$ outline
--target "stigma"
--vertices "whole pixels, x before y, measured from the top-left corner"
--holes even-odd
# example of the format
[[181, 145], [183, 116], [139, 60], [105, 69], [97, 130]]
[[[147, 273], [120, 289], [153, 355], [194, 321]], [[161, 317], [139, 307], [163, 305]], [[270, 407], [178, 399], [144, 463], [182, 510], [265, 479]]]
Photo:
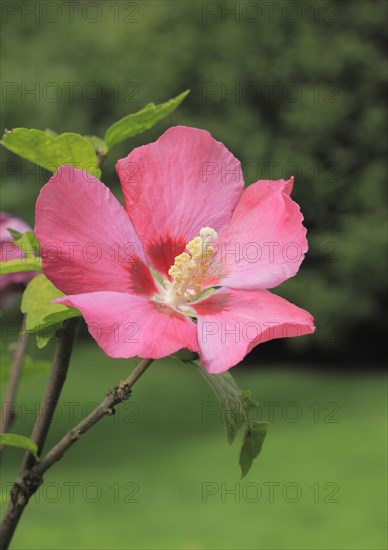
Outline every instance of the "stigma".
[[164, 287], [166, 291], [164, 298], [164, 302], [169, 305], [176, 307], [192, 301], [202, 292], [202, 282], [207, 273], [211, 259], [215, 253], [215, 249], [214, 245], [217, 241], [218, 237], [217, 232], [213, 229], [209, 227], [205, 227], [200, 230], [199, 235], [190, 241], [186, 246], [186, 251], [176, 257], [168, 272], [172, 281], [164, 280]]

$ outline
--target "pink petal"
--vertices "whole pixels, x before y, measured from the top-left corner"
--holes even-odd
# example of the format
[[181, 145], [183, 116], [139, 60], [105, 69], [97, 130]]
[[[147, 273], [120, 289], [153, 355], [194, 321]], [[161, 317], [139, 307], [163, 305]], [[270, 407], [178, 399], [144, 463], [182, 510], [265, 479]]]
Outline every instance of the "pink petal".
[[139, 357], [157, 359], [168, 355], [186, 347], [193, 351], [198, 351], [198, 345], [196, 331], [196, 325], [187, 317], [176, 312], [168, 307], [140, 297], [128, 294], [113, 292], [97, 292], [67, 296], [54, 301], [80, 309], [86, 321], [89, 331], [98, 344], [108, 356], [119, 358]]
[[166, 131], [156, 142], [135, 149], [128, 156], [117, 163], [117, 170], [123, 189], [127, 211], [144, 246], [147, 257], [154, 267], [165, 274], [173, 263], [175, 256], [184, 251], [186, 243], [199, 234], [201, 227], [211, 227], [217, 231], [226, 227], [243, 188], [243, 179], [240, 163], [226, 148], [223, 144], [213, 139], [210, 133], [204, 130], [186, 127], [174, 127]]
[[36, 218], [35, 231], [42, 248], [43, 271], [52, 282], [66, 294], [73, 294], [106, 290], [124, 292], [131, 292], [148, 296], [153, 294], [156, 290], [153, 278], [144, 262], [144, 253], [138, 237], [126, 212], [106, 186], [88, 173], [70, 166], [62, 166], [58, 171], [41, 190], [36, 206]]
[[192, 306], [198, 316], [198, 341], [201, 349], [200, 356], [202, 365], [211, 373], [218, 373], [223, 372], [240, 362], [254, 346], [269, 340], [277, 338], [300, 336], [314, 332], [313, 318], [309, 313], [282, 298], [267, 291], [251, 291], [222, 288], [207, 299]]
[[283, 180], [272, 181], [266, 180], [259, 181], [245, 189], [233, 213], [230, 224], [219, 236], [216, 255], [211, 266], [208, 284], [214, 285], [216, 280], [224, 286], [241, 289], [265, 289], [274, 287], [296, 274], [307, 250], [306, 230], [302, 223], [303, 217], [298, 206], [288, 195], [293, 183], [293, 179], [287, 181]]

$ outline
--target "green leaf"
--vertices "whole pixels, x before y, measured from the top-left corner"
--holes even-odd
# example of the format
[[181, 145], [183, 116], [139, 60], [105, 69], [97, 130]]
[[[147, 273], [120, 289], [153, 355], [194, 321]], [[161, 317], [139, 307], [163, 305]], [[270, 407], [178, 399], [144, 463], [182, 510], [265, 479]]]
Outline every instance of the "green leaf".
[[245, 423], [248, 424], [248, 416], [245, 407], [249, 406], [248, 397], [249, 392], [244, 392], [239, 388], [231, 375], [227, 372], [220, 374], [210, 374], [201, 366], [196, 362], [199, 371], [213, 390], [220, 404], [222, 416], [229, 444], [232, 444], [239, 430]]
[[254, 459], [257, 458], [261, 450], [270, 423], [262, 422], [254, 422], [246, 429], [240, 453], [239, 463], [241, 468], [242, 478], [247, 474], [251, 467]]
[[23, 251], [26, 257], [16, 259], [3, 262], [0, 262], [0, 273], [3, 274], [30, 271], [40, 271], [42, 268], [42, 262], [40, 257], [36, 256], [35, 252], [40, 252], [40, 246], [38, 241], [33, 232], [29, 231], [21, 233], [11, 228], [7, 228], [8, 231], [13, 238], [13, 243]]
[[58, 133], [53, 130], [52, 130], [48, 128], [46, 130], [45, 128], [45, 133], [50, 136], [54, 138], [58, 137]]
[[190, 89], [164, 103], [157, 105], [153, 103], [148, 104], [142, 109], [136, 113], [130, 114], [115, 123], [109, 127], [105, 135], [105, 140], [106, 144], [109, 149], [116, 144], [130, 137], [132, 137], [153, 127], [156, 123], [164, 118], [174, 111], [179, 106], [189, 93]]
[[198, 354], [189, 350], [185, 348], [183, 348], [171, 355], [172, 358], [177, 359], [181, 361], [188, 362], [194, 361], [198, 358]]
[[91, 136], [82, 136], [91, 143], [95, 150], [97, 154], [97, 155], [104, 156], [107, 154], [108, 150], [107, 144], [105, 142], [102, 138], [93, 135]]
[[[22, 379], [26, 378], [30, 378], [37, 377], [44, 375], [45, 376], [49, 373], [51, 366], [50, 361], [42, 360], [34, 360], [31, 356], [26, 355], [23, 362], [23, 367], [21, 377]], [[0, 355], [0, 380], [4, 383], [8, 379], [11, 366], [12, 359], [12, 355]]]
[[20, 237], [24, 234], [20, 232], [11, 228], [7, 228], [7, 230], [14, 241], [20, 238]]
[[263, 422], [257, 422], [251, 419], [251, 412], [257, 410], [259, 404], [252, 399], [252, 395], [250, 391], [244, 391], [240, 389], [229, 372], [225, 372], [220, 374], [210, 374], [200, 365], [198, 361], [184, 360], [185, 362], [194, 364], [210, 386], [214, 392], [219, 402], [229, 444], [233, 443], [239, 430], [245, 426], [245, 432], [241, 449], [239, 461], [242, 473], [242, 478], [246, 475], [250, 468], [254, 459], [259, 455], [269, 423]]
[[45, 327], [37, 332], [35, 335], [37, 347], [40, 349], [44, 348], [55, 336], [60, 327], [62, 323], [53, 324]]
[[68, 307], [64, 305], [50, 302], [50, 301], [65, 295], [51, 283], [43, 273], [33, 279], [28, 285], [23, 295], [21, 306], [21, 311], [27, 314], [26, 323], [26, 332], [38, 332], [37, 342], [39, 347], [44, 347], [55, 333], [64, 320], [81, 315], [77, 309]]
[[97, 159], [93, 145], [86, 139], [80, 135], [75, 133], [65, 133], [55, 137], [47, 133], [36, 129], [17, 128], [9, 131], [7, 129], [4, 134], [3, 139], [0, 143], [8, 149], [22, 157], [54, 173], [60, 165], [70, 165], [85, 170], [96, 177], [100, 177], [100, 171], [97, 165]]
[[0, 433], [0, 445], [6, 445], [24, 449], [32, 453], [37, 460], [39, 460], [38, 453], [38, 448], [35, 442], [28, 437], [16, 434], [6, 434]]
[[41, 258], [37, 257], [33, 257], [31, 258], [22, 258], [1, 262], [0, 263], [0, 274], [5, 274], [22, 272], [31, 271], [42, 271], [42, 263]]
[[40, 245], [35, 235], [32, 231], [28, 231], [24, 233], [20, 233], [8, 227], [7, 229], [13, 238], [14, 244], [20, 248], [24, 252], [27, 257], [35, 257], [35, 252], [40, 253]]

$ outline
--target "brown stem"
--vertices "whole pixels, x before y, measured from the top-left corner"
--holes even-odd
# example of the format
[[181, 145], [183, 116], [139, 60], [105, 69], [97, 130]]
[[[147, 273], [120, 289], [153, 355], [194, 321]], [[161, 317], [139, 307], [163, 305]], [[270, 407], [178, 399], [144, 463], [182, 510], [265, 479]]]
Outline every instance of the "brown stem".
[[[24, 315], [18, 341], [14, 352], [12, 358], [9, 381], [3, 403], [0, 419], [0, 433], [7, 433], [16, 417], [15, 404], [17, 392], [22, 371], [23, 364], [28, 342], [28, 334], [24, 333], [26, 326], [26, 318]], [[0, 451], [2, 450], [0, 446]]]
[[29, 500], [43, 482], [43, 475], [54, 463], [58, 461], [79, 438], [104, 417], [114, 414], [114, 407], [129, 398], [131, 394], [131, 388], [154, 360], [144, 358], [134, 369], [126, 379], [115, 386], [92, 412], [70, 431], [47, 453], [44, 458], [29, 470], [22, 472], [12, 488], [10, 499], [10, 504], [0, 527], [0, 550], [6, 550], [8, 547], [23, 511]]
[[62, 458], [65, 453], [80, 437], [105, 416], [114, 414], [114, 407], [118, 404], [128, 399], [131, 394], [131, 388], [153, 361], [152, 359], [143, 359], [135, 368], [127, 379], [122, 381], [111, 390], [100, 404], [85, 418], [76, 426], [71, 430], [58, 442], [34, 468], [33, 475], [41, 476], [57, 461]]
[[[32, 433], [30, 438], [37, 444], [39, 456], [41, 454], [62, 389], [66, 379], [77, 328], [79, 324], [79, 317], [65, 320], [57, 335], [59, 339], [55, 351], [49, 378], [46, 389]], [[35, 464], [35, 458], [31, 453], [27, 453], [21, 471], [29, 469]]]
[[[44, 396], [40, 406], [40, 410], [36, 419], [31, 438], [38, 445], [38, 453], [41, 453], [59, 398], [68, 371], [70, 359], [77, 327], [79, 322], [79, 318], [73, 318], [65, 321], [58, 333], [59, 340], [56, 347], [49, 378]], [[4, 520], [0, 529], [0, 549], [7, 548], [11, 540], [16, 527], [29, 498], [29, 492], [34, 493], [42, 482], [33, 481], [33, 476], [28, 478], [28, 474], [35, 463], [35, 458], [31, 453], [27, 453], [24, 459], [20, 473], [13, 487]], [[30, 485], [29, 490], [20, 492], [17, 489], [19, 485], [18, 479], [24, 479], [28, 479], [27, 483]]]

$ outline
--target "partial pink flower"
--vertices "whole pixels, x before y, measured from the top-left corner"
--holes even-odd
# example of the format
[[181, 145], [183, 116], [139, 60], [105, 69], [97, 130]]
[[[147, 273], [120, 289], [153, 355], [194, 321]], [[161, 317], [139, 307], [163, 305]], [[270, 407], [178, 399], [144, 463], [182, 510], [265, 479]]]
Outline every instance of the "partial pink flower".
[[168, 130], [154, 143], [137, 148], [116, 164], [125, 199], [125, 209], [100, 181], [82, 170], [63, 165], [42, 189], [37, 202], [35, 231], [41, 245], [44, 273], [66, 296], [55, 301], [79, 309], [85, 318], [91, 333], [105, 353], [113, 357], [127, 358], [137, 356], [156, 359], [186, 348], [199, 353], [202, 364], [209, 372], [220, 373], [239, 363], [255, 345], [276, 338], [300, 336], [314, 331], [313, 318], [308, 312], [267, 291], [296, 274], [307, 250], [306, 232], [298, 205], [290, 197], [293, 180], [259, 181], [244, 190], [240, 162], [206, 131], [187, 127], [176, 127]]
[[[20, 258], [25, 257], [23, 251], [12, 242], [12, 238], [7, 228], [10, 228], [22, 233], [28, 231], [32, 231], [31, 227], [18, 218], [4, 212], [0, 212], [0, 261], [8, 261]], [[21, 273], [4, 274], [0, 275], [0, 310], [6, 310], [12, 307], [18, 293], [25, 288], [28, 283], [37, 273], [31, 272], [19, 272]]]

